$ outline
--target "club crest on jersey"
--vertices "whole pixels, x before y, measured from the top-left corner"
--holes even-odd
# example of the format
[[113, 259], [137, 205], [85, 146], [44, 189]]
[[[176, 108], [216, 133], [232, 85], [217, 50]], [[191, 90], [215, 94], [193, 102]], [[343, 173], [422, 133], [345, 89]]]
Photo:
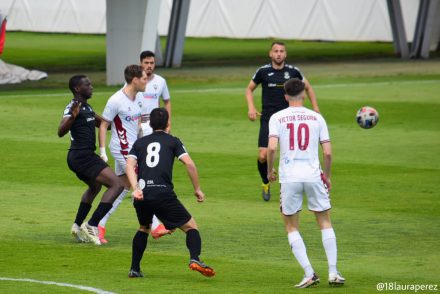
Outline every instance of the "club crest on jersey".
[[156, 91], [158, 87], [157, 84], [154, 84], [153, 87]]
[[138, 105], [141, 109], [142, 107], [142, 102], [140, 101], [138, 101]]
[[284, 78], [287, 80], [290, 79], [290, 75], [289, 72], [285, 72], [284, 74]]

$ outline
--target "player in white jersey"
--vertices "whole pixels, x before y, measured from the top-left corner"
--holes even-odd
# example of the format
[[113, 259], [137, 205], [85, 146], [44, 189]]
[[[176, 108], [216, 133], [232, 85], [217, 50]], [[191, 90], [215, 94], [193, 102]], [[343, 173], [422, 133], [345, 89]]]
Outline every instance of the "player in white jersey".
[[[329, 210], [331, 209], [329, 194], [331, 186], [330, 177], [332, 157], [331, 145], [327, 126], [325, 120], [320, 114], [303, 107], [305, 95], [305, 85], [301, 80], [294, 78], [289, 80], [284, 84], [285, 98], [289, 103], [289, 107], [272, 115], [269, 121], [268, 168], [268, 179], [273, 182], [277, 179], [274, 169], [275, 154], [280, 142], [279, 179], [281, 186], [280, 201], [281, 211], [288, 236], [288, 240], [293, 253], [305, 272], [304, 278], [294, 287], [305, 288], [319, 283], [319, 279], [312, 267], [308, 258], [305, 245], [299, 232], [299, 213], [302, 208], [302, 201], [303, 193], [307, 194], [309, 210], [314, 212], [322, 233], [322, 241], [327, 257], [329, 268], [329, 285], [343, 285], [345, 280], [337, 270], [337, 252], [336, 237], [331, 223]], [[318, 150], [319, 143], [323, 150], [324, 172], [321, 171]]]
[[105, 225], [109, 217], [117, 208], [130, 189], [129, 183], [125, 174], [126, 166], [126, 157], [137, 138], [142, 136], [142, 132], [140, 119], [141, 115], [141, 109], [138, 101], [136, 101], [136, 95], [139, 91], [143, 91], [147, 82], [147, 75], [141, 66], [137, 65], [130, 65], [125, 68], [124, 74], [127, 85], [110, 97], [103, 111], [103, 121], [100, 126], [99, 135], [100, 156], [104, 161], [108, 160], [105, 149], [106, 139], [106, 135], [108, 127], [111, 123], [111, 136], [109, 148], [115, 161], [115, 174], [121, 178], [125, 188], [114, 202], [112, 208], [100, 222], [98, 228], [101, 243], [108, 243], [104, 237], [105, 233]]
[[[147, 75], [147, 84], [144, 91], [138, 93], [136, 99], [140, 102], [142, 118], [141, 120], [142, 124], [143, 136], [150, 135], [153, 131], [150, 125], [150, 114], [153, 109], [160, 107], [160, 97], [169, 114], [169, 116], [167, 132], [170, 132], [171, 124], [171, 103], [170, 96], [166, 81], [164, 78], [155, 73], [155, 54], [151, 51], [143, 51], [140, 55], [140, 63]], [[151, 234], [154, 239], [157, 239], [167, 234], [171, 234], [172, 232], [166, 229], [164, 225], [160, 223], [156, 216], [154, 214], [153, 218]]]
[[137, 97], [142, 103], [141, 111], [142, 113], [142, 127], [144, 136], [153, 133], [149, 123], [149, 117], [152, 110], [156, 108], [160, 107], [160, 99], [161, 99], [165, 107], [170, 115], [169, 124], [171, 121], [171, 101], [169, 92], [166, 81], [164, 78], [154, 72], [155, 70], [155, 54], [151, 51], [143, 51], [140, 55], [140, 64], [146, 72], [148, 79], [146, 87], [144, 91], [138, 93]]

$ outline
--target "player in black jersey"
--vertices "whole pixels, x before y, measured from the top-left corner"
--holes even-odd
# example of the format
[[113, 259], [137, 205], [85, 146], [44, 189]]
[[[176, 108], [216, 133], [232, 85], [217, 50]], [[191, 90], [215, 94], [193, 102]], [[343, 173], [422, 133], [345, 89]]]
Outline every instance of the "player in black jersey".
[[[248, 107], [248, 116], [249, 120], [254, 121], [260, 116], [260, 129], [258, 142], [259, 152], [257, 163], [258, 168], [262, 181], [262, 196], [265, 201], [270, 201], [270, 185], [267, 176], [267, 161], [268, 131], [268, 123], [271, 116], [275, 113], [288, 107], [288, 103], [285, 98], [283, 85], [288, 80], [292, 78], [297, 78], [305, 82], [306, 92], [311, 102], [314, 111], [319, 112], [319, 110], [315, 94], [310, 84], [305, 78], [298, 68], [285, 63], [287, 55], [285, 44], [281, 42], [277, 41], [272, 43], [271, 49], [268, 56], [271, 58], [271, 63], [263, 66], [258, 69], [252, 78], [246, 90], [246, 96]], [[262, 86], [262, 109], [261, 113], [257, 111], [254, 102], [253, 92], [260, 83]]]
[[[73, 98], [66, 108], [62, 119], [58, 128], [58, 136], [63, 137], [66, 133], [70, 131], [71, 139], [71, 145], [68, 152], [67, 161], [69, 167], [77, 176], [77, 177], [88, 185], [88, 189], [83, 194], [71, 232], [74, 237], [79, 241], [86, 242], [94, 242], [97, 246], [101, 244], [99, 240], [97, 226], [99, 222], [112, 207], [112, 203], [123, 189], [123, 187], [118, 178], [111, 168], [95, 153], [96, 145], [96, 138], [95, 127], [99, 127], [102, 118], [94, 112], [88, 101], [92, 96], [93, 88], [91, 83], [87, 76], [83, 75], [76, 75], [71, 78], [69, 82], [69, 87], [73, 94]], [[102, 184], [108, 188], [103, 195], [101, 201], [88, 222], [83, 222], [91, 209], [91, 205], [94, 199], [101, 190]]]
[[[133, 191], [134, 205], [140, 226], [133, 239], [132, 246], [132, 262], [128, 277], [143, 277], [140, 267], [140, 263], [147, 244], [148, 236], [151, 230], [152, 218], [155, 214], [168, 230], [180, 229], [186, 233], [186, 244], [190, 254], [189, 268], [195, 270], [208, 277], [215, 276], [215, 271], [198, 259], [201, 252], [201, 240], [197, 225], [194, 219], [178, 199], [173, 189], [172, 174], [174, 160], [175, 156], [185, 165], [193, 186], [198, 202], [204, 202], [205, 196], [200, 187], [197, 169], [182, 143], [179, 139], [165, 132], [168, 126], [168, 111], [164, 108], [155, 108], [150, 115], [150, 125], [153, 130], [152, 134], [138, 139], [134, 144], [128, 156], [126, 173]], [[138, 171], [136, 175], [136, 166]]]

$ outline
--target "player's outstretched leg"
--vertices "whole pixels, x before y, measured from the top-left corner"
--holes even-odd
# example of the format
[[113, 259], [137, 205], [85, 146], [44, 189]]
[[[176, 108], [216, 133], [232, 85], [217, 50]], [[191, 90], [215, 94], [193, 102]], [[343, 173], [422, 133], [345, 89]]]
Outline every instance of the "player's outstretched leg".
[[193, 228], [186, 231], [186, 245], [190, 252], [190, 256], [189, 269], [200, 272], [203, 276], [212, 277], [215, 275], [215, 270], [201, 261], [199, 257], [201, 253], [201, 240], [200, 235], [198, 230]]
[[145, 227], [143, 230], [138, 230], [135, 235], [132, 242], [132, 260], [131, 267], [129, 272], [128, 277], [133, 278], [145, 277], [144, 276], [144, 275], [140, 269], [140, 263], [144, 253], [147, 246], [148, 236], [148, 232], [144, 231]]
[[122, 202], [124, 198], [129, 191], [129, 189], [125, 188], [124, 188], [117, 197], [112, 204], [111, 208], [107, 213], [100, 221], [98, 226], [99, 238], [101, 243], [104, 244], [108, 243], [108, 239], [105, 239], [106, 230], [105, 225], [106, 227], [106, 223], [110, 217], [117, 209]]

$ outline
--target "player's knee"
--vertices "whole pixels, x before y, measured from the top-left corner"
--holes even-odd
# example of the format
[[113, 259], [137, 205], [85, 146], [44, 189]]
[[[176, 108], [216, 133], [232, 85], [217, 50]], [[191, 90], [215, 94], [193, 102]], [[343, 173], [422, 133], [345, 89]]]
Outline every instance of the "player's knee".
[[89, 185], [89, 189], [91, 193], [92, 194], [96, 196], [101, 191], [102, 185], [98, 183], [96, 183], [94, 184], [90, 186]]
[[260, 151], [258, 155], [258, 160], [261, 164], [262, 163], [266, 162], [267, 158], [267, 152], [265, 151]]
[[189, 230], [196, 229], [197, 231], [198, 227], [197, 224], [194, 219], [195, 218], [191, 218], [187, 223], [180, 227], [180, 229], [184, 231], [185, 233], [189, 231]]

